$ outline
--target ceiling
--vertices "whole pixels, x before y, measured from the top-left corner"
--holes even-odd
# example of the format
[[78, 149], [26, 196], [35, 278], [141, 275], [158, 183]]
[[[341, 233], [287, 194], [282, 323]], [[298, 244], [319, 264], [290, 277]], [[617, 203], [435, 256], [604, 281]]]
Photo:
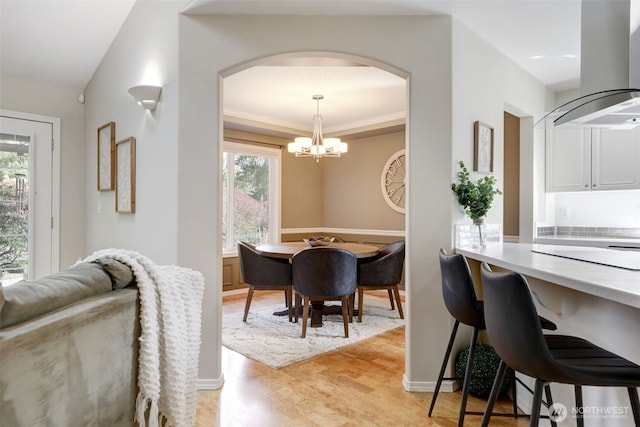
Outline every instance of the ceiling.
[[[580, 69], [580, 0], [278, 0], [195, 0], [188, 4], [184, 12], [196, 14], [361, 15], [384, 15], [449, 14], [470, 28], [554, 91], [578, 88]], [[330, 59], [296, 58], [296, 62], [274, 63], [247, 70], [225, 79], [225, 113], [236, 122], [251, 121], [266, 122], [294, 129], [309, 129], [317, 107], [311, 95], [322, 94], [326, 98], [319, 104], [326, 132], [338, 132], [346, 127], [365, 126], [372, 120], [394, 122], [404, 113], [404, 80], [383, 71]], [[83, 91], [127, 16], [136, 0], [0, 0], [0, 72], [4, 75], [17, 75]], [[171, 1], [167, 0], [137, 0], [142, 1]]]

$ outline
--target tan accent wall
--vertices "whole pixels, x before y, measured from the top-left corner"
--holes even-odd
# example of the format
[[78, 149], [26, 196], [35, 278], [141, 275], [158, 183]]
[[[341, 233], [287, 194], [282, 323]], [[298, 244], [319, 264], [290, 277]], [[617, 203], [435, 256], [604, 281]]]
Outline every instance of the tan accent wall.
[[282, 154], [282, 173], [281, 228], [318, 227], [323, 227], [324, 183], [323, 179], [325, 164], [324, 159], [317, 163], [311, 158], [298, 158], [284, 150]]
[[397, 151], [405, 147], [405, 132], [394, 133], [351, 140], [347, 137], [342, 139], [349, 144], [349, 152], [340, 158], [324, 159], [320, 161], [325, 163], [324, 186], [324, 209], [323, 226], [330, 228], [391, 230], [404, 230], [405, 215], [392, 210], [384, 200], [381, 189], [381, 178], [382, 170], [390, 156]]
[[349, 143], [349, 152], [339, 158], [324, 158], [317, 162], [311, 158], [297, 158], [286, 151], [287, 139], [225, 129], [225, 139], [235, 142], [280, 146], [282, 150], [282, 185], [281, 228], [336, 228], [390, 230], [404, 230], [405, 216], [391, 209], [383, 199], [381, 188], [381, 179], [382, 169], [391, 155], [405, 146], [405, 131], [395, 131], [391, 133], [351, 139], [347, 136], [341, 139]]
[[[329, 230], [325, 232], [314, 232], [313, 235], [319, 235], [336, 236], [349, 243], [358, 243], [378, 246], [381, 247], [400, 240], [404, 240], [404, 236], [385, 236], [369, 234], [342, 233], [336, 233]], [[282, 241], [285, 242], [299, 241], [310, 236], [310, 233], [298, 232], [292, 233], [282, 234]]]
[[519, 164], [520, 160], [520, 118], [505, 112], [504, 119], [504, 216], [503, 234], [507, 236], [519, 236], [519, 209], [520, 193], [519, 189], [520, 181], [520, 168]]

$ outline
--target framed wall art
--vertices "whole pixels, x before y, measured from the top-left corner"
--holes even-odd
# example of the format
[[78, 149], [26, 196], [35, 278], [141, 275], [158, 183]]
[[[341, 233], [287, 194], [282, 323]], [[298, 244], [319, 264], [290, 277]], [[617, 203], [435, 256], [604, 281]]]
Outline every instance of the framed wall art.
[[116, 142], [116, 212], [123, 213], [135, 213], [135, 191], [136, 187], [135, 179], [136, 173], [135, 166], [136, 162], [135, 155], [135, 137], [130, 137]]
[[474, 121], [474, 171], [488, 173], [493, 172], [493, 157], [494, 135], [494, 131], [493, 127], [479, 121]]
[[115, 152], [115, 122], [109, 122], [97, 128], [97, 191], [112, 191], [114, 188], [115, 178], [114, 174], [115, 164], [114, 154]]

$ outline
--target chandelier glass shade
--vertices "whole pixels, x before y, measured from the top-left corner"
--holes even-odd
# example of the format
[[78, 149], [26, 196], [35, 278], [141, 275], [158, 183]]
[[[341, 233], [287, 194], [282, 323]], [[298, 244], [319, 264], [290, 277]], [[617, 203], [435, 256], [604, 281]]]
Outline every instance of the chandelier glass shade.
[[294, 153], [296, 157], [314, 157], [318, 163], [321, 157], [339, 157], [348, 151], [348, 147], [347, 143], [343, 142], [338, 138], [324, 138], [322, 132], [322, 117], [319, 111], [319, 101], [323, 99], [323, 95], [313, 95], [312, 99], [316, 100], [317, 106], [317, 111], [313, 118], [313, 132], [312, 137], [296, 137], [293, 142], [288, 144], [288, 152]]

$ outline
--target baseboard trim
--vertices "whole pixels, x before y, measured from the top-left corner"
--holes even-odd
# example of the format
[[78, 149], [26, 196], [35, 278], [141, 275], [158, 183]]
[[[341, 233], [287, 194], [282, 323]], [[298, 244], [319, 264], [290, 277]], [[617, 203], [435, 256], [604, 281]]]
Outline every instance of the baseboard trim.
[[[403, 377], [403, 386], [406, 391], [413, 392], [434, 392], [436, 385], [437, 381], [409, 381], [404, 374]], [[453, 392], [457, 390], [460, 386], [459, 382], [455, 380], [443, 380], [442, 384], [441, 382], [440, 392]]]
[[224, 375], [222, 375], [217, 379], [198, 379], [196, 384], [197, 390], [217, 390], [223, 387], [224, 381]]

